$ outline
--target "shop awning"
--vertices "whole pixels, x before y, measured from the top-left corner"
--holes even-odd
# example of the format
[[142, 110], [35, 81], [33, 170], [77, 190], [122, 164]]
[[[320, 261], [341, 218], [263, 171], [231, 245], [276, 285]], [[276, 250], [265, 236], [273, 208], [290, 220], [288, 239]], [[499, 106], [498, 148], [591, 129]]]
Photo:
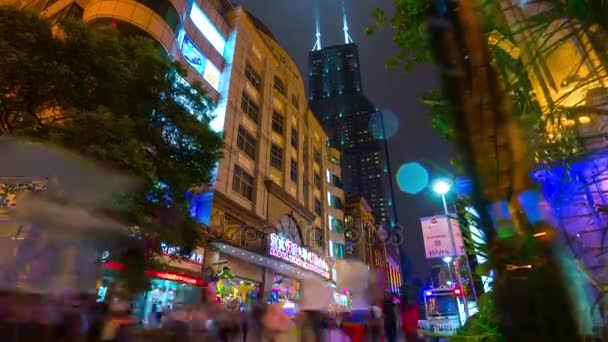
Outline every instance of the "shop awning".
[[302, 280], [303, 279], [317, 278], [323, 281], [329, 281], [330, 279], [325, 278], [315, 273], [299, 267], [290, 264], [272, 257], [262, 255], [234, 246], [219, 242], [211, 242], [210, 244], [215, 247], [221, 252], [242, 260], [262, 267], [271, 269], [276, 272], [289, 277]]

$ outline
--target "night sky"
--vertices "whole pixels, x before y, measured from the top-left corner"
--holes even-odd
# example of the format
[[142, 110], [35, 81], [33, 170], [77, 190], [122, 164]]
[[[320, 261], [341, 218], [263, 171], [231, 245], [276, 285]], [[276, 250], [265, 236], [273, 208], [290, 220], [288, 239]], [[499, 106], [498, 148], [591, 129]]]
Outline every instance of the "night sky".
[[[359, 48], [364, 93], [382, 110], [394, 112], [396, 120], [390, 124], [399, 126], [388, 140], [392, 171], [394, 175], [402, 164], [413, 161], [421, 162], [430, 172], [431, 178], [448, 175], [451, 148], [445, 140], [438, 136], [432, 128], [428, 111], [417, 99], [425, 92], [434, 87], [438, 82], [436, 74], [431, 66], [421, 66], [409, 74], [396, 70], [385, 70], [385, 60], [397, 50], [392, 40], [392, 33], [388, 28], [369, 36], [364, 33], [365, 27], [372, 22], [371, 14], [374, 8], [381, 7], [391, 14], [393, 10], [393, 0], [345, 0], [350, 35]], [[307, 84], [308, 54], [315, 42], [315, 7], [320, 5], [321, 21], [321, 38], [323, 46], [343, 44], [341, 0], [238, 0], [234, 2], [242, 5], [261, 20], [272, 32], [298, 66]], [[409, 195], [401, 192], [395, 184], [395, 198], [399, 222], [405, 227], [406, 237], [404, 249], [412, 261], [413, 267], [413, 275], [423, 280], [428, 274], [432, 265], [436, 263], [425, 260], [419, 217], [441, 213], [441, 201], [427, 189], [416, 195]], [[391, 131], [393, 127], [388, 127], [387, 131]]]

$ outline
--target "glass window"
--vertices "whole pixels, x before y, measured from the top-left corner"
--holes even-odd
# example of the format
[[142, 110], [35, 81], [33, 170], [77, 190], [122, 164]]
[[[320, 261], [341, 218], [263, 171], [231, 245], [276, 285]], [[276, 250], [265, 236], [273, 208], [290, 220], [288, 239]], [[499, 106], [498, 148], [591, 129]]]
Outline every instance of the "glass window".
[[193, 43], [186, 35], [183, 39], [181, 48], [182, 54], [188, 63], [216, 90], [219, 88], [219, 83], [221, 72], [218, 68], [209, 61], [206, 57]]
[[320, 166], [321, 162], [321, 154], [319, 150], [315, 149], [314, 148], [313, 155], [314, 161], [318, 163]]
[[197, 28], [203, 35], [219, 53], [223, 56], [225, 47], [226, 41], [215, 25], [211, 21], [207, 16], [200, 8], [195, 2], [190, 13], [190, 17], [192, 21]]
[[245, 70], [245, 76], [250, 82], [253, 86], [253, 87], [259, 91], [261, 87], [261, 79], [257, 72], [248, 64], [247, 63]]
[[274, 89], [276, 90], [280, 93], [284, 95], [286, 94], [285, 89], [285, 87], [282, 80], [276, 76], [274, 78]]
[[320, 190], [321, 188], [321, 178], [320, 174], [315, 172], [314, 177], [314, 184], [316, 188]]
[[335, 258], [340, 259], [344, 259], [344, 245], [340, 243], [334, 242], [333, 243], [333, 254]]
[[294, 159], [292, 157], [291, 162], [290, 177], [292, 181], [297, 183], [298, 179], [298, 162]]
[[319, 199], [315, 198], [314, 203], [314, 211], [317, 216], [322, 216], [322, 210], [321, 201]]
[[253, 199], [253, 177], [250, 175], [237, 165], [235, 165], [234, 169], [233, 182], [232, 189], [236, 192], [248, 199], [251, 200]]
[[270, 165], [275, 168], [279, 170], [282, 170], [283, 156], [283, 149], [280, 147], [272, 143], [271, 148], [271, 152]]
[[292, 95], [291, 101], [292, 103], [296, 108], [297, 109], [299, 109], [299, 101], [297, 96], [293, 94]]
[[272, 122], [272, 130], [281, 135], [283, 135], [284, 123], [284, 117], [279, 113], [275, 111], [274, 113], [273, 111]]
[[253, 121], [257, 123], [258, 119], [259, 109], [256, 103], [244, 92], [243, 92], [242, 96], [241, 107], [242, 111], [246, 113]]
[[343, 207], [341, 199], [333, 195], [329, 194], [328, 201], [330, 206], [336, 209], [341, 210], [343, 209]]
[[241, 126], [239, 126], [237, 141], [237, 145], [246, 155], [252, 159], [255, 159], [256, 149], [256, 139], [250, 134]]
[[297, 150], [298, 146], [298, 131], [294, 128], [292, 128], [291, 133], [291, 143], [292, 147], [296, 148]]

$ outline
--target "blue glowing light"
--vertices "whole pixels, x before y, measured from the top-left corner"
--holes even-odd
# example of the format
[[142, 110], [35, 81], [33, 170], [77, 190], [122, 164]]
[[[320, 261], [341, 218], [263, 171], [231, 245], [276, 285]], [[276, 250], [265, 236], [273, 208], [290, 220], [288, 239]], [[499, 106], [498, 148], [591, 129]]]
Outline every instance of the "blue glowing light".
[[218, 52], [223, 56], [226, 43], [226, 41], [215, 25], [211, 21], [208, 17], [200, 8], [196, 3], [194, 3], [191, 10], [190, 15], [191, 20], [198, 29]]
[[426, 297], [432, 296], [433, 292], [432, 294], [432, 291], [428, 290], [426, 291], [425, 292], [425, 296], [428, 296]]
[[400, 190], [406, 193], [411, 194], [417, 194], [428, 186], [429, 180], [429, 174], [427, 170], [418, 162], [412, 162], [402, 165], [398, 170], [396, 176], [397, 185], [399, 186]]

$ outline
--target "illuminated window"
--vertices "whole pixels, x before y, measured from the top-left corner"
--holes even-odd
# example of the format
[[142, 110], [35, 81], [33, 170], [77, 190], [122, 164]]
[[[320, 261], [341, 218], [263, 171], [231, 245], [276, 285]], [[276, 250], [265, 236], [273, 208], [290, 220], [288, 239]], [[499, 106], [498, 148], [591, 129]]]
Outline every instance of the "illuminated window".
[[198, 5], [194, 2], [190, 15], [191, 20], [198, 29], [218, 52], [223, 56], [225, 47], [226, 41], [222, 35], [216, 27], [207, 16], [198, 6]]
[[243, 152], [252, 159], [255, 159], [256, 147], [256, 139], [250, 134], [241, 126], [239, 126], [237, 141], [237, 145]]
[[275, 168], [279, 170], [282, 170], [283, 156], [283, 149], [280, 147], [272, 143], [271, 148], [271, 154], [270, 163], [271, 167]]
[[193, 43], [187, 36], [184, 36], [181, 48], [182, 53], [187, 62], [215, 89], [217, 90], [219, 86], [219, 82], [221, 73], [219, 69], [209, 61], [206, 57]]
[[251, 200], [253, 199], [253, 177], [250, 175], [237, 165], [235, 165], [234, 169], [233, 182], [232, 189], [236, 192], [248, 199]]

